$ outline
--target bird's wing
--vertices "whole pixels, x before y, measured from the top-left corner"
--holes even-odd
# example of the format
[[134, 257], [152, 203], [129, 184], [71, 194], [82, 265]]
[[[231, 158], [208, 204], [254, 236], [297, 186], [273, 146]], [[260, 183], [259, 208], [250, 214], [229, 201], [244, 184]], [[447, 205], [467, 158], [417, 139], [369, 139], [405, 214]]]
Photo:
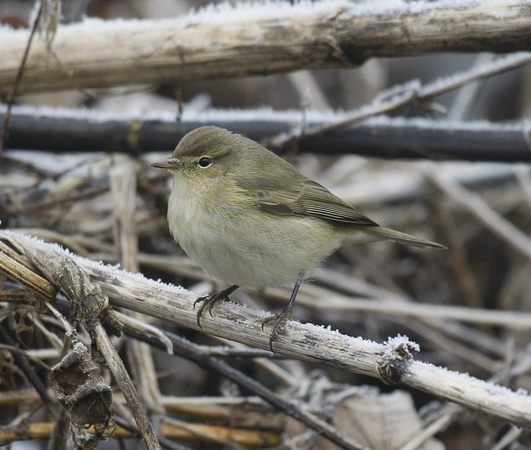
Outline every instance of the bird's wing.
[[310, 216], [337, 223], [367, 226], [378, 226], [376, 223], [361, 214], [352, 206], [333, 194], [320, 184], [307, 179], [301, 182], [291, 189], [258, 189], [255, 191], [258, 205], [262, 210], [281, 215], [295, 215]]

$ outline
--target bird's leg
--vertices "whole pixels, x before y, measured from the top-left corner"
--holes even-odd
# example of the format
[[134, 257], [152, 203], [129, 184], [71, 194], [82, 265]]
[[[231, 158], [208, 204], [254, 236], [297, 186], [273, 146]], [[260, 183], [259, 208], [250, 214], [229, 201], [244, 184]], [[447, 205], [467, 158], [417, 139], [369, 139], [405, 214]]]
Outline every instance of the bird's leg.
[[212, 312], [211, 311], [214, 304], [221, 300], [230, 300], [228, 296], [240, 287], [237, 285], [233, 285], [226, 289], [220, 291], [216, 293], [211, 294], [198, 298], [194, 303], [193, 307], [195, 308], [198, 303], [202, 303], [198, 310], [197, 315], [197, 322], [200, 328], [202, 328], [200, 320], [205, 309], [209, 308], [208, 309], [209, 314], [212, 316]]
[[287, 306], [279, 313], [274, 315], [266, 320], [262, 323], [262, 331], [265, 324], [272, 323], [272, 330], [269, 342], [271, 351], [274, 352], [273, 347], [273, 342], [278, 338], [279, 330], [288, 320], [292, 320], [292, 313], [295, 299], [299, 290], [301, 284], [304, 277], [304, 272], [301, 272], [296, 282], [289, 301]]

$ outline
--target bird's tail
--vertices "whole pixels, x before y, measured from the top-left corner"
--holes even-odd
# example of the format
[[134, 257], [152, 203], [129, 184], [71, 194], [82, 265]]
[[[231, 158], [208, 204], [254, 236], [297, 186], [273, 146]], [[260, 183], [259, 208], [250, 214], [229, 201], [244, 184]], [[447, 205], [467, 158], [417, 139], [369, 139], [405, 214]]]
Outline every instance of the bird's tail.
[[378, 226], [376, 227], [364, 227], [364, 231], [374, 236], [376, 240], [391, 240], [398, 243], [424, 248], [446, 249], [448, 248], [437, 243], [433, 242], [391, 229]]

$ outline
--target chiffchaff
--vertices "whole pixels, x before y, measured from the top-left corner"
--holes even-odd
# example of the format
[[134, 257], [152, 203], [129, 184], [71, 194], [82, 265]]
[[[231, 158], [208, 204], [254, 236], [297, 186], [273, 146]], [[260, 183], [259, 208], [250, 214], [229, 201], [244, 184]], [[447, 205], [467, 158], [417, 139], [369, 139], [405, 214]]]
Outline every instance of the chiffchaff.
[[183, 250], [202, 267], [204, 271], [220, 280], [232, 284], [230, 288], [198, 299], [202, 304], [197, 313], [198, 324], [205, 308], [211, 309], [215, 302], [225, 298], [240, 286], [263, 288], [267, 286], [281, 286], [296, 282], [288, 305], [283, 311], [263, 322], [272, 324], [270, 346], [277, 336], [279, 328], [290, 318], [295, 298], [305, 274], [342, 245], [387, 240], [423, 247], [446, 248], [438, 244], [380, 226], [319, 184], [305, 177], [292, 165], [252, 140], [214, 126], [205, 126], [193, 130], [183, 137], [168, 161], [153, 163], [153, 167], [170, 169], [173, 175], [173, 189], [169, 198], [168, 217], [170, 231]]

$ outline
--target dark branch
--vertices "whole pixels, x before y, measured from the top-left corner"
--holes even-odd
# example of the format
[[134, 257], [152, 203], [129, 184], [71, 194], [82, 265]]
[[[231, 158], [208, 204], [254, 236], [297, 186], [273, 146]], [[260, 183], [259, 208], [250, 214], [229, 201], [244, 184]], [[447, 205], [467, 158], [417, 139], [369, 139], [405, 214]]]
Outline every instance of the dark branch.
[[[422, 119], [387, 119], [375, 118], [346, 129], [331, 130], [320, 135], [301, 137], [295, 140], [297, 151], [334, 155], [353, 154], [382, 158], [401, 158], [443, 160], [492, 161], [509, 162], [530, 162], [531, 150], [525, 138], [526, 131], [522, 125], [501, 125], [494, 123], [461, 123]], [[119, 120], [95, 121], [91, 118], [55, 116], [42, 113], [24, 113], [14, 112], [11, 119], [10, 132], [7, 144], [10, 148], [20, 148], [36, 150], [91, 152], [99, 151], [110, 152], [118, 151], [136, 155], [151, 151], [164, 151], [170, 153], [185, 134], [193, 129], [206, 124], [219, 126], [245, 135], [255, 140], [263, 141], [269, 137], [290, 131], [291, 123], [285, 120], [226, 120], [171, 122], [160, 120]]]

